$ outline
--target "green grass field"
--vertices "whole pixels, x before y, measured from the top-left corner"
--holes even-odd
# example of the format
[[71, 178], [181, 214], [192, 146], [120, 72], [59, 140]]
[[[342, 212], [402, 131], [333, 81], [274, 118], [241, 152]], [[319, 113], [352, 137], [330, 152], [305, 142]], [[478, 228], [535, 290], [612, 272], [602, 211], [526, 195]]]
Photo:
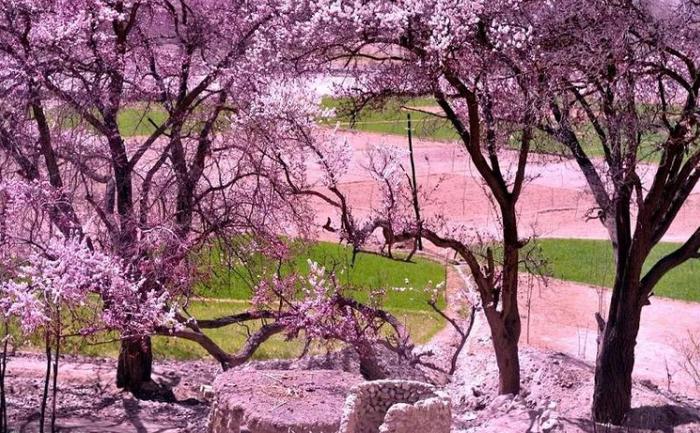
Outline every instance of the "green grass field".
[[[337, 272], [342, 283], [352, 288], [351, 295], [358, 300], [366, 301], [368, 290], [383, 287], [413, 287], [417, 289], [401, 292], [389, 291], [382, 305], [403, 322], [417, 343], [425, 343], [445, 325], [444, 320], [430, 309], [427, 303], [428, 297], [422, 289], [430, 284], [434, 285], [444, 281], [444, 265], [425, 259], [417, 258], [411, 263], [396, 261], [371, 254], [359, 254], [354, 267], [350, 267], [351, 253], [347, 247], [328, 243], [317, 243], [294, 247], [295, 255], [287, 272], [293, 270], [303, 274], [308, 273], [307, 258], [316, 261]], [[201, 283], [198, 292], [203, 297], [193, 301], [187, 310], [197, 319], [211, 319], [237, 313], [247, 309], [251, 295], [250, 278], [244, 277], [242, 269], [230, 268], [222, 263], [220, 252], [215, 247], [203, 257], [209, 258], [209, 264], [203, 269], [212, 271], [211, 278]], [[67, 353], [81, 354], [91, 356], [117, 356], [119, 347], [116, 334], [99, 334], [89, 339], [70, 337], [62, 350]], [[176, 338], [153, 337], [153, 349], [156, 357], [182, 360], [207, 358], [208, 354], [198, 344]], [[254, 332], [261, 324], [257, 322], [252, 322], [244, 326], [235, 326], [205, 331], [208, 335], [228, 352], [236, 352], [242, 347], [249, 332]], [[284, 335], [277, 335], [264, 344], [254, 355], [254, 359], [289, 358], [299, 356], [303, 347], [303, 342], [298, 340], [286, 341]], [[42, 345], [42, 336], [34, 335], [25, 342], [24, 346], [39, 349]], [[328, 348], [317, 345], [314, 352], [321, 353]], [[444, 306], [444, 298], [439, 302]]]
[[437, 106], [434, 99], [425, 97], [421, 98], [412, 98], [400, 101], [396, 100], [388, 101], [384, 107], [366, 107], [354, 119], [346, 113], [347, 100], [325, 97], [321, 104], [327, 108], [332, 108], [336, 110], [336, 117], [325, 122], [330, 125], [334, 125], [339, 121], [341, 128], [382, 134], [386, 134], [407, 136], [407, 114], [411, 114], [413, 131], [416, 137], [421, 138], [442, 141], [453, 141], [458, 139], [458, 135], [448, 121], [427, 113], [407, 110], [401, 107], [422, 108], [433, 108]]
[[[407, 110], [406, 106], [418, 109], [434, 109], [438, 106], [432, 97], [422, 97], [390, 100], [382, 106], [369, 106], [364, 109], [353, 119], [348, 113], [348, 101], [344, 99], [327, 97], [322, 100], [323, 107], [336, 109], [336, 117], [327, 119], [322, 122], [330, 127], [339, 123], [341, 128], [381, 134], [407, 136], [407, 113], [411, 113], [414, 135], [418, 138], [448, 142], [457, 140], [458, 136], [451, 124], [446, 120], [427, 113]], [[147, 105], [136, 104], [122, 109], [118, 116], [119, 129], [125, 137], [144, 136], [153, 133], [156, 125], [160, 125], [167, 120], [167, 114], [164, 109], [156, 104]], [[534, 134], [533, 151], [542, 153], [571, 154], [568, 150], [546, 134], [538, 131]], [[603, 151], [592, 128], [587, 124], [580, 127], [578, 133], [584, 149], [589, 156], [602, 157]], [[654, 145], [664, 139], [660, 133], [651, 132], [643, 135], [642, 140], [643, 144], [639, 159], [650, 161], [658, 161], [659, 153]], [[70, 116], [65, 122], [67, 127], [73, 126]], [[518, 138], [513, 136], [512, 143], [514, 147], [518, 145]]]
[[168, 114], [163, 108], [156, 105], [150, 105], [147, 110], [144, 107], [134, 106], [126, 108], [120, 111], [117, 117], [117, 121], [120, 131], [125, 137], [142, 136], [146, 136], [151, 134], [157, 129], [153, 124], [160, 126], [168, 120]]
[[[162, 105], [155, 103], [146, 104], [144, 103], [135, 103], [121, 109], [117, 116], [117, 125], [123, 137], [150, 136], [160, 126], [164, 124], [168, 119], [168, 114]], [[79, 119], [78, 115], [73, 113], [65, 114], [61, 114], [54, 112], [52, 117], [55, 117], [62, 127], [67, 129], [76, 127], [79, 123]], [[200, 123], [196, 119], [185, 123], [185, 128], [190, 128], [196, 130]], [[225, 127], [225, 120], [220, 120], [221, 128]]]
[[[445, 267], [437, 262], [417, 257], [410, 263], [390, 259], [374, 254], [361, 253], [357, 256], [355, 266], [351, 266], [352, 253], [350, 247], [329, 243], [322, 242], [295, 248], [295, 253], [290, 266], [281, 268], [283, 273], [293, 271], [306, 275], [308, 271], [308, 258], [335, 272], [339, 280], [345, 287], [349, 287], [354, 298], [361, 301], [368, 301], [368, 290], [384, 288], [409, 287], [415, 289], [402, 292], [389, 290], [383, 305], [390, 309], [419, 310], [427, 311], [431, 308], [427, 305], [428, 295], [422, 290], [430, 285], [434, 286], [445, 280]], [[271, 264], [259, 264], [252, 269], [236, 266], [231, 267], [221, 263], [225, 260], [218, 249], [213, 248], [203, 260], [203, 271], [212, 276], [201, 283], [196, 291], [204, 297], [244, 300], [251, 298], [251, 286], [256, 275], [264, 273]], [[445, 301], [440, 300], [440, 306]]]
[[[383, 108], [370, 108], [363, 110], [357, 118], [353, 119], [348, 115], [343, 113], [344, 99], [323, 98], [322, 105], [327, 108], [337, 109], [337, 116], [324, 122], [330, 125], [334, 125], [339, 121], [342, 128], [355, 129], [369, 132], [402, 135], [406, 135], [407, 125], [406, 121], [408, 111], [400, 109], [403, 105], [417, 108], [435, 106], [435, 102], [430, 98], [414, 98], [403, 102], [391, 101]], [[119, 113], [117, 121], [120, 130], [124, 137], [144, 136], [149, 135], [155, 131], [155, 125], [162, 125], [167, 119], [167, 114], [165, 110], [156, 104], [146, 106], [142, 104], [137, 104], [123, 108]], [[413, 111], [411, 114], [416, 137], [437, 140], [453, 141], [459, 138], [447, 120], [437, 118], [429, 114]], [[77, 118], [69, 117], [62, 122], [69, 128], [76, 125]]]
[[[606, 287], [612, 287], [614, 279], [614, 259], [609, 241], [570, 239], [540, 239], [537, 244], [541, 247], [543, 256], [548, 260], [548, 267], [552, 276], [559, 279], [573, 281]], [[659, 296], [688, 301], [700, 302], [700, 261], [692, 260], [669, 272], [660, 282], [655, 289], [655, 294]], [[675, 243], [661, 243], [654, 249], [645, 266], [646, 271], [663, 256], [679, 246]]]
[[[124, 137], [147, 136], [153, 133], [156, 129], [155, 125], [160, 126], [167, 120], [168, 115], [164, 108], [156, 104], [134, 104], [120, 110], [117, 116], [117, 122], [119, 130]], [[76, 127], [82, 122], [76, 113], [67, 113], [60, 111], [49, 111], [50, 117], [59, 124], [62, 128], [69, 129]]]
[[[433, 98], [426, 97], [408, 99], [403, 101], [395, 100], [390, 101], [382, 107], [368, 107], [361, 111], [354, 121], [344, 112], [343, 108], [347, 101], [340, 99], [326, 98], [322, 101], [324, 107], [337, 109], [339, 114], [336, 118], [327, 121], [331, 126], [340, 121], [340, 126], [347, 129], [376, 133], [407, 136], [407, 111], [404, 107], [421, 108], [426, 109], [437, 108], [437, 104]], [[449, 121], [422, 112], [411, 112], [415, 134], [419, 138], [441, 141], [454, 141], [459, 138]], [[533, 142], [533, 151], [541, 153], [550, 153], [571, 155], [570, 151], [555, 140], [543, 132], [536, 130]], [[589, 156], [602, 157], [604, 153], [593, 128], [587, 124], [583, 124], [577, 132], [584, 150]], [[663, 136], [658, 133], [651, 132], [642, 135], [642, 150], [640, 150], [640, 160], [656, 161], [659, 157], [654, 145], [662, 140]], [[519, 143], [517, 137], [512, 137], [512, 146], [516, 147]]]

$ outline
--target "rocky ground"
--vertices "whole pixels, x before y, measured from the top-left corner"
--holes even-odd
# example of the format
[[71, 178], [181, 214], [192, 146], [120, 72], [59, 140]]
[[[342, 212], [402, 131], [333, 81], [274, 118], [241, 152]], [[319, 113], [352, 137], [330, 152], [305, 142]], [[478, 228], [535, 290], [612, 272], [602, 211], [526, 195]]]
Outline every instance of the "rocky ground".
[[[593, 426], [588, 417], [593, 383], [593, 371], [591, 365], [564, 354], [531, 348], [522, 349], [521, 358], [523, 392], [519, 397], [496, 396], [497, 374], [487, 338], [475, 336], [460, 359], [458, 371], [446, 388], [453, 400], [453, 431], [461, 433], [546, 432], [565, 432], [580, 433], [613, 431], [630, 432], [688, 433], [700, 431], [700, 401], [667, 392], [649, 382], [636, 382], [634, 388], [634, 408], [625, 428], [616, 430]], [[64, 432], [205, 432], [210, 405], [208, 389], [218, 371], [217, 365], [206, 362], [158, 362], [156, 380], [173, 385], [178, 402], [172, 403], [141, 401], [117, 390], [113, 385], [113, 360], [69, 358], [62, 362], [58, 424]], [[30, 354], [21, 354], [13, 359], [8, 380], [10, 395], [10, 423], [17, 432], [37, 432], [37, 425], [40, 389], [42, 385], [42, 360]], [[332, 369], [357, 371], [356, 359], [351, 354], [297, 362], [271, 362], [250, 364], [247, 369]]]
[[[115, 383], [116, 362], [112, 359], [100, 359], [69, 356], [62, 358], [59, 371], [58, 422], [62, 432], [139, 432], [204, 432], [210, 405], [201, 387], [211, 383], [219, 370], [216, 364], [209, 362], [156, 362], [155, 375], [156, 382], [172, 386], [178, 402], [168, 403], [138, 400], [116, 388]], [[9, 423], [14, 432], [38, 432], [39, 410], [45, 364], [44, 359], [35, 354], [23, 353], [10, 358], [6, 381], [9, 398]]]
[[590, 411], [593, 388], [593, 365], [561, 352], [554, 352], [531, 347], [524, 347], [520, 354], [522, 391], [518, 397], [496, 395], [497, 373], [489, 339], [484, 337], [482, 331], [477, 331], [459, 362], [459, 367], [452, 383], [447, 387], [452, 397], [454, 414], [453, 431], [477, 433], [524, 432], [565, 432], [569, 433], [618, 432], [690, 433], [700, 431], [700, 400], [695, 399], [668, 391], [647, 380], [635, 381], [633, 391], [633, 408], [624, 427], [616, 429], [593, 424], [590, 420]]

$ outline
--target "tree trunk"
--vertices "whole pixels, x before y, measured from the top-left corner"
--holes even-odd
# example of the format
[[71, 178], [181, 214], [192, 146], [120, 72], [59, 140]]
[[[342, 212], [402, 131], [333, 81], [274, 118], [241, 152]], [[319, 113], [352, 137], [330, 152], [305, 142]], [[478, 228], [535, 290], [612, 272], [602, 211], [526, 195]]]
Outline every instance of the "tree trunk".
[[381, 364], [374, 349], [371, 347], [359, 349], [358, 353], [360, 360], [360, 371], [364, 379], [371, 381], [378, 380], [382, 380], [387, 378], [387, 373]]
[[137, 397], [141, 396], [145, 384], [151, 382], [152, 360], [152, 350], [150, 337], [141, 337], [137, 338], [123, 339], [121, 344], [117, 370], [117, 386], [131, 392]]
[[611, 298], [607, 324], [599, 338], [596, 365], [592, 414], [594, 421], [621, 425], [631, 406], [632, 376], [635, 358], [634, 353], [641, 317], [642, 304], [640, 300], [640, 275], [648, 250], [644, 250], [644, 254], [637, 248], [626, 247], [627, 242], [623, 242], [618, 249], [616, 278]]
[[501, 332], [493, 333], [493, 343], [499, 374], [499, 394], [511, 394], [515, 395], [519, 394], [520, 388], [520, 371], [518, 351], [518, 337], [513, 338], [509, 333]]
[[[492, 317], [489, 321], [499, 373], [499, 394], [519, 394], [520, 388], [520, 372], [518, 346], [521, 330], [521, 323], [518, 302], [518, 294], [519, 284], [518, 275], [520, 263], [519, 255], [520, 243], [517, 230], [517, 219], [514, 201], [500, 207], [503, 221], [503, 269], [501, 287], [501, 309], [500, 313], [494, 306], [489, 312]], [[493, 267], [493, 258], [490, 254], [489, 267]]]
[[600, 344], [596, 363], [594, 393], [592, 411], [594, 421], [621, 425], [631, 406], [632, 376], [635, 359], [634, 352], [640, 321], [641, 309], [627, 303], [618, 307], [618, 320], [609, 322], [606, 326]]

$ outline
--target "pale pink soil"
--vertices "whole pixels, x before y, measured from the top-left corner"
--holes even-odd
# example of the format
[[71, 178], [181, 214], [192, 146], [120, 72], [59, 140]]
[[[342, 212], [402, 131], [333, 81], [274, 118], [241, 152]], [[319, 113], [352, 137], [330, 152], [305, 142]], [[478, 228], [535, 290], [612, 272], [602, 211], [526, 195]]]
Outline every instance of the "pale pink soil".
[[[59, 370], [58, 423], [61, 432], [90, 433], [94, 432], [127, 433], [132, 432], [147, 433], [205, 432], [210, 405], [199, 390], [202, 385], [211, 384], [219, 369], [213, 362], [191, 362], [155, 361], [154, 380], [162, 384], [172, 386], [178, 403], [170, 403], [138, 400], [116, 388], [115, 383], [116, 360], [106, 359], [69, 356], [62, 359]], [[10, 357], [6, 381], [8, 396], [8, 421], [13, 432], [37, 432], [41, 392], [44, 383], [45, 359], [40, 355], [23, 353]]]
[[[559, 157], [532, 154], [527, 174], [530, 180], [519, 203], [521, 229], [523, 236], [534, 232], [541, 237], [566, 237], [606, 239], [606, 232], [598, 220], [586, 221], [585, 213], [595, 206], [583, 177], [574, 162]], [[491, 233], [495, 230], [496, 215], [486, 198], [479, 175], [463, 149], [456, 143], [416, 140], [414, 144], [419, 182], [427, 191], [439, 183], [439, 187], [432, 199], [436, 202], [424, 209], [427, 216], [440, 213], [453, 223], [463, 223]], [[374, 144], [382, 143], [407, 149], [407, 141], [404, 137], [345, 131], [341, 133], [355, 149], [352, 165], [342, 184], [343, 190], [347, 192], [356, 211], [360, 214], [377, 205], [380, 198], [376, 187], [366, 173], [367, 159], [366, 151]], [[664, 239], [668, 241], [682, 241], [696, 228], [700, 209], [700, 186], [695, 191]], [[516, 155], [512, 152], [503, 152], [503, 170], [512, 168]], [[318, 216], [324, 223], [326, 217], [334, 214], [319, 202]], [[650, 174], [641, 169], [644, 183], [649, 184]]]
[[[594, 313], [598, 311], [599, 305], [603, 306], [602, 312], [607, 313], [610, 291], [579, 284], [549, 279], [548, 287], [537, 287], [533, 289], [530, 315], [527, 314], [526, 292], [522, 294], [521, 301], [524, 326], [523, 343], [537, 347], [564, 352], [591, 363], [595, 362], [597, 333]], [[689, 333], [700, 336], [700, 304], [653, 297], [651, 304], [644, 309], [636, 350], [635, 376], [639, 380], [647, 380], [664, 389], [700, 398], [700, 388], [682, 367], [682, 357], [679, 352], [687, 342]], [[529, 324], [529, 340], [527, 329]]]
[[[519, 202], [521, 232], [524, 236], [533, 233], [541, 237], [606, 239], [607, 233], [598, 220], [585, 221], [585, 213], [594, 205], [584, 179], [573, 162], [552, 156], [532, 155], [527, 176], [531, 178]], [[600, 310], [606, 314], [609, 291], [569, 282], [550, 280], [548, 287], [534, 287], [528, 322], [526, 299], [522, 299], [521, 308], [525, 326], [529, 323], [529, 340], [525, 329], [522, 342], [538, 347], [564, 352], [588, 361], [594, 361], [596, 335], [594, 313]], [[442, 181], [435, 195], [436, 203], [423, 211], [428, 215], [440, 213], [453, 223], [461, 223], [484, 232], [492, 232], [497, 228], [495, 214], [488, 202], [476, 171], [458, 144], [418, 140], [414, 143], [420, 185], [427, 187]], [[668, 387], [669, 374], [673, 391], [700, 396], [700, 390], [680, 366], [679, 348], [686, 344], [689, 333], [700, 336], [700, 305], [661, 298], [652, 298], [652, 305], [645, 307], [636, 352], [637, 359], [635, 374], [637, 378], [650, 380], [664, 389]], [[373, 142], [405, 147], [408, 142], [402, 137], [350, 132], [342, 132], [355, 149], [353, 165], [342, 188], [350, 195], [355, 211], [362, 214], [377, 204], [378, 194], [362, 168], [366, 163], [366, 151]], [[683, 241], [698, 227], [700, 210], [700, 188], [696, 188], [666, 237], [666, 241]], [[322, 205], [318, 205], [318, 220], [323, 221], [334, 213]], [[506, 153], [503, 159], [512, 162], [514, 153]], [[650, 176], [645, 172], [642, 177], [648, 184]]]

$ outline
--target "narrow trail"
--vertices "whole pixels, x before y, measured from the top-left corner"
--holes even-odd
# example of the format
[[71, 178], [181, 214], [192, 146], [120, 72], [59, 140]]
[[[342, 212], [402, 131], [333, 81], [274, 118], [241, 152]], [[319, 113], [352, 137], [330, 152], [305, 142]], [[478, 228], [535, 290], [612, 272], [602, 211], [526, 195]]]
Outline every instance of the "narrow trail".
[[[596, 354], [597, 326], [594, 317], [595, 312], [607, 313], [611, 290], [553, 279], [549, 279], [546, 287], [532, 287], [531, 308], [529, 317], [523, 310], [524, 327], [530, 325], [529, 341], [523, 335], [522, 344], [563, 352], [593, 364]], [[650, 381], [662, 389], [700, 398], [700, 388], [682, 365], [684, 360], [683, 351], [688, 342], [688, 335], [700, 336], [700, 304], [657, 297], [652, 297], [650, 305], [644, 307], [635, 353], [636, 358], [634, 376], [638, 380]], [[527, 303], [527, 291], [521, 291], [521, 306]]]
[[[186, 363], [161, 360], [155, 361], [153, 377], [155, 381], [172, 386], [177, 402], [173, 403], [139, 400], [115, 387], [116, 360], [73, 356], [63, 356], [59, 365], [58, 383], [59, 387], [58, 416], [57, 423], [61, 432], [93, 433], [155, 433], [204, 432], [210, 406], [201, 400], [200, 385], [211, 383], [218, 370], [218, 366], [212, 362], [195, 361]], [[45, 371], [45, 360], [41, 354], [17, 353], [9, 359], [6, 383], [9, 391], [8, 400], [8, 419], [13, 432], [38, 432], [39, 406]]]
[[[597, 326], [594, 316], [596, 312], [606, 314], [610, 298], [610, 290], [592, 286], [551, 279], [546, 279], [546, 286], [527, 275], [522, 275], [519, 301], [523, 331], [521, 337], [521, 347], [530, 347], [560, 352], [594, 365], [596, 353]], [[664, 390], [700, 399], [700, 388], [684, 366], [684, 351], [688, 343], [688, 335], [700, 336], [700, 304], [656, 297], [644, 310], [637, 344], [634, 376], [635, 380], [652, 384]], [[472, 353], [490, 349], [490, 333], [482, 312], [478, 310], [469, 340], [463, 349], [462, 358]], [[457, 299], [464, 303], [464, 297], [455, 297], [455, 290], [467, 290], [471, 282], [463, 264], [450, 267], [448, 274], [448, 302]], [[448, 323], [432, 340], [431, 344], [454, 349], [458, 336]], [[449, 303], [446, 312], [453, 315], [460, 306]]]

